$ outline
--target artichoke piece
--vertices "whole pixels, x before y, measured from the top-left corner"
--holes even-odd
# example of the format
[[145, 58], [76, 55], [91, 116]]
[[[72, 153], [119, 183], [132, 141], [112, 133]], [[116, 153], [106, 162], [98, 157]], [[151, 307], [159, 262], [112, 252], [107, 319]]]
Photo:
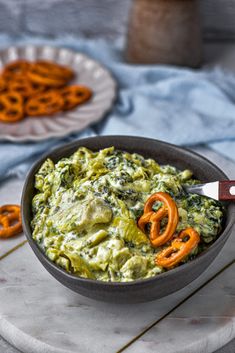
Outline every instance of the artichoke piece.
[[117, 217], [114, 220], [112, 225], [117, 228], [120, 236], [123, 239], [127, 242], [130, 242], [137, 246], [141, 244], [148, 243], [149, 243], [149, 239], [148, 238], [137, 226], [136, 222], [132, 219], [129, 219]]
[[105, 271], [107, 268], [109, 264], [112, 252], [107, 246], [107, 242], [104, 242], [103, 244], [98, 247], [98, 250], [96, 255], [93, 259], [89, 261], [90, 267], [95, 270], [100, 270]]
[[32, 208], [34, 213], [36, 213], [38, 209], [39, 209], [46, 205], [47, 201], [50, 196], [51, 195], [49, 191], [44, 192], [40, 193], [39, 193], [34, 196], [32, 202]]
[[101, 223], [108, 223], [111, 221], [112, 217], [112, 212], [109, 206], [106, 205], [102, 199], [96, 198], [92, 198], [94, 199], [91, 199], [83, 210], [81, 220], [81, 224], [89, 225], [93, 225]]
[[89, 237], [84, 243], [86, 243], [83, 245], [91, 247], [98, 245], [100, 243], [108, 236], [108, 232], [105, 230], [101, 230], [97, 232]]
[[72, 160], [75, 161], [80, 161], [84, 162], [84, 161], [92, 159], [95, 155], [95, 153], [94, 153], [90, 150], [85, 147], [80, 147], [72, 156]]
[[55, 261], [57, 265], [58, 265], [63, 268], [67, 271], [71, 270], [70, 269], [70, 263], [69, 259], [62, 256], [59, 256], [57, 260]]
[[113, 249], [112, 261], [112, 265], [115, 270], [119, 270], [131, 256], [131, 254], [128, 248], [126, 247], [120, 250]]
[[98, 224], [102, 224], [109, 223], [112, 218], [112, 211], [109, 206], [107, 206], [103, 200], [98, 198], [91, 198], [84, 201], [77, 201], [76, 203], [70, 204], [68, 208], [64, 208], [60, 211], [52, 215], [50, 218], [54, 227], [58, 229], [60, 232], [65, 233], [73, 231], [80, 232], [84, 230], [89, 231], [94, 225]]
[[192, 178], [193, 174], [191, 170], [186, 169], [186, 170], [183, 171], [178, 174], [178, 176], [182, 182], [184, 182]]
[[60, 252], [60, 251], [54, 248], [50, 248], [52, 249], [48, 249], [46, 252], [46, 254], [51, 261], [56, 261], [58, 259]]
[[45, 178], [54, 171], [55, 167], [53, 162], [52, 160], [48, 158], [42, 165], [39, 170], [35, 176], [35, 188], [39, 190], [39, 191], [43, 191], [44, 189], [45, 182]]
[[75, 274], [85, 278], [94, 278], [94, 277], [87, 263], [82, 257], [77, 254], [66, 251], [61, 252], [70, 260], [70, 266], [72, 270], [73, 274], [74, 272]]
[[89, 162], [88, 172], [87, 174], [92, 176], [94, 175], [99, 176], [107, 173], [108, 171], [106, 167], [104, 165], [104, 160], [102, 159], [97, 158]]
[[132, 257], [122, 266], [121, 270], [120, 270], [123, 276], [126, 280], [131, 279], [129, 280], [135, 279], [142, 278], [146, 275], [147, 271], [148, 262], [147, 259], [141, 256], [137, 255], [136, 255]]

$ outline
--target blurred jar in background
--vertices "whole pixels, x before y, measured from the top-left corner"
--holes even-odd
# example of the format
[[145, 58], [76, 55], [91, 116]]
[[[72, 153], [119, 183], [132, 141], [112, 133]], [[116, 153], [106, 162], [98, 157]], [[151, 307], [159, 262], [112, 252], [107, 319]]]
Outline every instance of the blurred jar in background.
[[153, 63], [178, 65], [183, 66], [196, 67], [200, 66], [202, 58], [202, 43], [199, 13], [199, 6], [197, 0], [133, 0], [128, 31], [126, 53], [126, 58], [128, 62], [135, 63], [153, 64]]

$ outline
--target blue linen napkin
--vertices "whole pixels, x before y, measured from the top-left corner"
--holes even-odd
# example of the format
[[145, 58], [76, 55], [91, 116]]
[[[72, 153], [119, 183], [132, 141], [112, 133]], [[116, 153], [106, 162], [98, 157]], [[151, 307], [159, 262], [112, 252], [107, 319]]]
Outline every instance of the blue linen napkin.
[[108, 67], [112, 72], [118, 83], [119, 88], [117, 101], [113, 109], [107, 118], [80, 133], [73, 134], [63, 138], [34, 143], [20, 143], [0, 142], [0, 180], [12, 175], [24, 176], [32, 163], [45, 151], [64, 143], [87, 136], [120, 134], [145, 136], [185, 146], [191, 146], [201, 144], [205, 144], [235, 161], [235, 78], [233, 74], [224, 72], [218, 68], [199, 70], [193, 70], [160, 65], [134, 65], [126, 64], [123, 59], [123, 46], [121, 42], [111, 44], [104, 41], [78, 39], [67, 37], [62, 39], [52, 40], [24, 37], [16, 39], [5, 36], [0, 36], [0, 47], [3, 48], [11, 44], [23, 45], [28, 43], [41, 44], [48, 44], [66, 47], [81, 51], [96, 59]]

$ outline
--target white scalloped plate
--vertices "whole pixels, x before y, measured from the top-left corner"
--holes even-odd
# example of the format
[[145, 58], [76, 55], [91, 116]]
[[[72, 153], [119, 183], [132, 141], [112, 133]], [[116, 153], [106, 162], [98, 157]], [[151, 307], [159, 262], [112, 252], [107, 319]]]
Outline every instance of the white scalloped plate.
[[29, 45], [24, 47], [10, 47], [0, 52], [0, 69], [9, 62], [19, 59], [27, 59], [31, 61], [42, 59], [51, 60], [70, 67], [74, 70], [76, 77], [72, 83], [76, 83], [86, 85], [92, 89], [93, 93], [92, 99], [85, 104], [71, 111], [58, 114], [54, 116], [27, 118], [17, 123], [11, 124], [0, 123], [0, 140], [8, 140], [17, 142], [30, 141], [36, 141], [63, 136], [73, 132], [79, 132], [89, 125], [98, 121], [109, 111], [113, 104], [116, 94], [116, 84], [108, 70], [103, 67], [96, 61], [81, 53], [76, 52], [67, 49], [47, 46], [33, 46]]

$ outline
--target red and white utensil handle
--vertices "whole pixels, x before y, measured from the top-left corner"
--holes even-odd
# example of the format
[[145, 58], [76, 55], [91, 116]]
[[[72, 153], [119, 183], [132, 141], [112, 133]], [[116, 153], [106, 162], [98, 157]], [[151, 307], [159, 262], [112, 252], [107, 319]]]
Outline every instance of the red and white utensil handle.
[[219, 200], [224, 201], [222, 200], [231, 201], [235, 201], [235, 180], [231, 180], [227, 181], [219, 181]]

